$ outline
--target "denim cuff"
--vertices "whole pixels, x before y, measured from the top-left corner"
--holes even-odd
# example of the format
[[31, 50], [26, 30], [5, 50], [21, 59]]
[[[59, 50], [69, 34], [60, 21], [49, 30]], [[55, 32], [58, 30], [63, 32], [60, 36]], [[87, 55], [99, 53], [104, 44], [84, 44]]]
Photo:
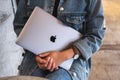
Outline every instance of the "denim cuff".
[[86, 40], [88, 39], [84, 39], [82, 40], [81, 38], [81, 40], [74, 42], [73, 45], [74, 46], [77, 48], [78, 48], [78, 49], [81, 53], [82, 56], [84, 60], [88, 60], [92, 55], [92, 49], [90, 48], [93, 48], [88, 45]]

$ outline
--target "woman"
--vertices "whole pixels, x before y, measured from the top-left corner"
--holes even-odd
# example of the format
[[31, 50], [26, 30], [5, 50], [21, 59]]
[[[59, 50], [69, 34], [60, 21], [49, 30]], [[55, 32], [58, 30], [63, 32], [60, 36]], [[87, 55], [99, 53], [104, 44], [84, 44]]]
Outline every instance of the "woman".
[[[33, 54], [26, 50], [26, 53], [22, 56], [24, 56], [24, 58], [21, 65], [19, 66], [20, 74], [23, 75], [29, 75], [43, 77], [47, 78], [51, 80], [88, 80], [89, 75], [91, 67], [91, 58], [94, 53], [100, 49], [104, 35], [105, 31], [105, 28], [103, 27], [104, 17], [102, 5], [102, 0], [20, 0], [19, 3], [14, 22], [15, 30], [18, 35], [20, 32], [27, 20], [33, 10], [35, 6], [39, 6], [40, 7], [50, 14], [54, 16], [60, 20], [65, 24], [71, 27], [80, 32], [83, 36], [78, 41], [74, 42], [70, 48], [62, 51], [53, 51], [47, 52], [37, 56]], [[77, 55], [79, 55], [77, 59], [75, 59], [70, 69], [71, 70], [66, 70], [60, 67], [58, 67], [62, 62], [68, 59], [75, 57]]]

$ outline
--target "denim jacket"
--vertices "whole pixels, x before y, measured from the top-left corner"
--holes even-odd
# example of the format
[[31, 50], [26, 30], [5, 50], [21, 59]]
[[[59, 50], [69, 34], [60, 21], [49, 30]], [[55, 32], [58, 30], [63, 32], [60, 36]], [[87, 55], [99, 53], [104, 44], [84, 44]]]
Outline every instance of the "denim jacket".
[[[106, 29], [104, 27], [104, 16], [102, 4], [102, 0], [60, 0], [60, 2], [58, 8], [57, 18], [63, 22], [65, 24], [80, 32], [83, 36], [77, 41], [72, 44], [77, 47], [81, 53], [82, 55], [82, 57], [77, 58], [78, 62], [76, 61], [75, 60], [76, 64], [72, 66], [74, 67], [81, 66], [84, 70], [87, 75], [87, 71], [88, 73], [88, 75], [91, 68], [91, 58], [94, 53], [99, 50], [102, 44], [103, 39], [105, 32]], [[19, 34], [24, 25], [29, 17], [35, 6], [39, 6], [40, 7], [50, 14], [52, 15], [53, 10], [54, 6], [55, 0], [20, 0], [16, 14], [14, 22], [14, 28], [16, 33]], [[36, 56], [28, 51], [25, 52], [29, 54], [25, 54], [24, 57], [22, 64], [19, 67], [21, 74], [27, 75], [31, 73], [35, 68], [36, 66], [34, 56]], [[78, 79], [75, 79], [73, 75], [73, 80], [80, 80], [79, 77], [81, 76], [78, 76]], [[75, 70], [75, 72], [80, 73], [79, 70]], [[23, 65], [26, 64], [25, 66]], [[75, 66], [76, 65], [78, 66]], [[72, 69], [71, 70], [72, 72]]]

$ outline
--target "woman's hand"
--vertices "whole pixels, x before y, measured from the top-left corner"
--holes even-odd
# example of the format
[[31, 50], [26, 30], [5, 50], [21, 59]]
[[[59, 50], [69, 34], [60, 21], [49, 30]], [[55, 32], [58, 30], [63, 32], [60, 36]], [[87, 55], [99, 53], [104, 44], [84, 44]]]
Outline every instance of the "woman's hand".
[[60, 54], [62, 53], [57, 51], [51, 51], [53, 52], [48, 52], [40, 54], [41, 55], [36, 56], [36, 59], [38, 63], [38, 65], [40, 68], [52, 71], [58, 69], [58, 66], [63, 62], [62, 57]]
[[68, 59], [72, 58], [74, 54], [73, 50], [71, 49], [67, 49], [67, 50], [59, 52], [60, 51], [54, 51], [43, 53], [37, 56], [36, 55], [36, 60], [38, 64], [38, 66], [42, 69], [48, 70], [52, 71], [58, 69], [58, 66], [63, 62]]
[[47, 58], [47, 59], [49, 58], [53, 61], [51, 62], [55, 62], [56, 66], [58, 66], [64, 61], [63, 56], [65, 55], [62, 55], [62, 52], [54, 51], [50, 51], [52, 52], [48, 52], [38, 55], [42, 58]]
[[36, 60], [39, 67], [40, 68], [44, 70], [48, 70], [52, 71], [57, 69], [57, 68], [54, 62], [52, 61], [54, 60], [49, 57], [43, 57], [45, 58], [38, 56], [40, 55], [36, 56]]

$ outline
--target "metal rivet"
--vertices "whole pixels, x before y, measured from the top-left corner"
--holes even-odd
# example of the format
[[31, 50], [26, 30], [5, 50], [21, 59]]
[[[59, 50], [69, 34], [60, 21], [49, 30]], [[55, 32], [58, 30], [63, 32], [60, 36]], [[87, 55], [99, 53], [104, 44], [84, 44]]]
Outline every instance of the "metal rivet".
[[60, 11], [64, 11], [64, 8], [62, 7], [61, 6]]
[[74, 71], [72, 74], [75, 78], [77, 75]]

